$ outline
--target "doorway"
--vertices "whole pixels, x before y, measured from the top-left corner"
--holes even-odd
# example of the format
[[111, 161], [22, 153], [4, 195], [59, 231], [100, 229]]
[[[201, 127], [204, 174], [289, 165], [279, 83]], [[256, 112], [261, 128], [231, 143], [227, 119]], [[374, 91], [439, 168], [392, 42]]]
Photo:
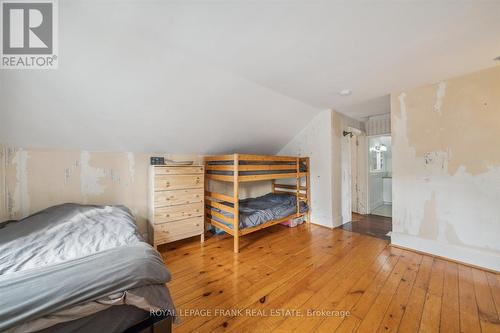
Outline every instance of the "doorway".
[[368, 137], [368, 182], [369, 214], [387, 217], [392, 217], [392, 151], [391, 136], [385, 135], [380, 136], [374, 136]]
[[362, 131], [356, 128], [348, 127], [344, 131], [341, 143], [341, 171], [342, 177], [341, 181], [342, 203], [342, 224], [351, 222], [353, 218], [353, 214], [367, 214], [366, 175], [366, 171], [367, 157], [365, 153], [366, 149], [366, 137]]

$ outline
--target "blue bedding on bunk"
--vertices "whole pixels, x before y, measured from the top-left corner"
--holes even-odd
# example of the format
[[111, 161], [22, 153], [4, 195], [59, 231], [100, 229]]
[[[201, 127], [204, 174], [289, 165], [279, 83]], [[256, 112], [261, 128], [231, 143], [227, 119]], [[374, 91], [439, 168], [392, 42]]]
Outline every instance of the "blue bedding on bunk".
[[[250, 198], [239, 200], [239, 229], [243, 229], [259, 225], [269, 221], [284, 218], [296, 212], [297, 207], [296, 196], [293, 194], [277, 194], [270, 193], [256, 198]], [[232, 218], [232, 214], [210, 206], [209, 208], [226, 216]], [[304, 202], [300, 201], [300, 212], [303, 213], [307, 211], [309, 206]], [[223, 223], [231, 228], [234, 226], [213, 216], [212, 218], [217, 221]], [[233, 207], [233, 204], [228, 202], [223, 202], [224, 205]]]

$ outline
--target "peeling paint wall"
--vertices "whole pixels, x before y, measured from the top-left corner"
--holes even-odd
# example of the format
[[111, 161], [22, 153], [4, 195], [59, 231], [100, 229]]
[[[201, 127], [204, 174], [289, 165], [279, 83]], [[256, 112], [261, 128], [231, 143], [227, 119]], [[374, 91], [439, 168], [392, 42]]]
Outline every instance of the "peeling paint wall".
[[391, 94], [393, 153], [393, 242], [405, 246], [413, 247], [419, 250], [447, 256], [474, 264], [500, 270], [500, 243], [497, 238], [500, 233], [500, 148], [500, 66], [404, 92]]
[[[148, 176], [150, 154], [75, 151], [45, 150], [35, 150], [11, 148], [4, 148], [0, 147], [0, 158], [3, 162], [0, 168], [0, 179], [0, 201], [6, 204], [0, 205], [0, 216], [2, 220], [9, 219], [19, 219], [38, 211], [54, 205], [69, 202], [92, 204], [121, 204], [130, 208], [136, 218], [141, 233], [146, 233]], [[196, 155], [159, 155], [176, 160], [194, 160], [201, 163], [201, 157]]]

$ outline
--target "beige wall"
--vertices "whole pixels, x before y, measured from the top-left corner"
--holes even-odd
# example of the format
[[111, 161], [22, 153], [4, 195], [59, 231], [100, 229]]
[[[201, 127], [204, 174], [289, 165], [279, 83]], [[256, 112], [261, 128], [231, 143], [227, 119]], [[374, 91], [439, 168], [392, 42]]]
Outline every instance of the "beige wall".
[[[172, 155], [119, 152], [98, 152], [30, 149], [13, 148], [0, 145], [0, 221], [11, 219], [19, 219], [38, 211], [54, 205], [68, 202], [105, 205], [110, 204], [121, 204], [129, 207], [135, 216], [141, 233], [146, 233], [148, 186], [148, 173], [150, 156], [163, 156], [176, 160], [193, 160], [201, 164], [202, 155]], [[254, 197], [271, 192], [271, 182], [256, 182], [240, 184], [240, 198]], [[212, 182], [215, 190], [225, 193], [232, 193], [232, 184], [220, 182]]]
[[[129, 207], [136, 217], [139, 228], [142, 233], [146, 232], [148, 177], [149, 159], [152, 154], [146, 154], [111, 152], [64, 151], [56, 150], [31, 150], [5, 147], [1, 150], [5, 153], [4, 161], [0, 167], [0, 176], [5, 172], [1, 178], [6, 180], [4, 185], [0, 179], [2, 205], [1, 216], [5, 219], [19, 219], [50, 206], [67, 202], [90, 204], [121, 204]], [[200, 160], [200, 156], [192, 155], [164, 155], [167, 157], [180, 160]]]
[[498, 239], [500, 230], [500, 65], [486, 70], [407, 91], [392, 94], [391, 99], [393, 150], [393, 243], [500, 270], [500, 243]]

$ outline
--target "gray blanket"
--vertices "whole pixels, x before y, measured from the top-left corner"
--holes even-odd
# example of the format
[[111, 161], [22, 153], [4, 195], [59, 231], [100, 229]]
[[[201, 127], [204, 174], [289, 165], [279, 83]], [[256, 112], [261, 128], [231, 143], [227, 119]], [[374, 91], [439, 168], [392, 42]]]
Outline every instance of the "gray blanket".
[[[250, 198], [239, 200], [239, 229], [242, 229], [262, 224], [269, 221], [284, 218], [296, 212], [297, 207], [295, 194], [279, 194], [267, 193], [269, 194], [255, 198]], [[300, 212], [303, 213], [308, 210], [307, 203], [300, 201]], [[224, 211], [214, 208], [210, 208], [224, 215], [232, 218], [233, 215]], [[232, 228], [232, 225], [213, 217], [216, 220], [227, 225]], [[233, 203], [225, 202], [223, 204], [233, 207]]]
[[131, 214], [125, 207], [115, 206], [85, 206], [73, 204], [67, 204], [53, 207], [20, 221], [9, 224], [0, 230], [0, 332], [20, 324], [75, 306], [128, 290], [138, 290], [143, 293], [148, 303], [158, 308], [173, 309], [171, 299], [164, 284], [170, 280], [170, 275], [160, 256], [152, 247], [141, 240]]

